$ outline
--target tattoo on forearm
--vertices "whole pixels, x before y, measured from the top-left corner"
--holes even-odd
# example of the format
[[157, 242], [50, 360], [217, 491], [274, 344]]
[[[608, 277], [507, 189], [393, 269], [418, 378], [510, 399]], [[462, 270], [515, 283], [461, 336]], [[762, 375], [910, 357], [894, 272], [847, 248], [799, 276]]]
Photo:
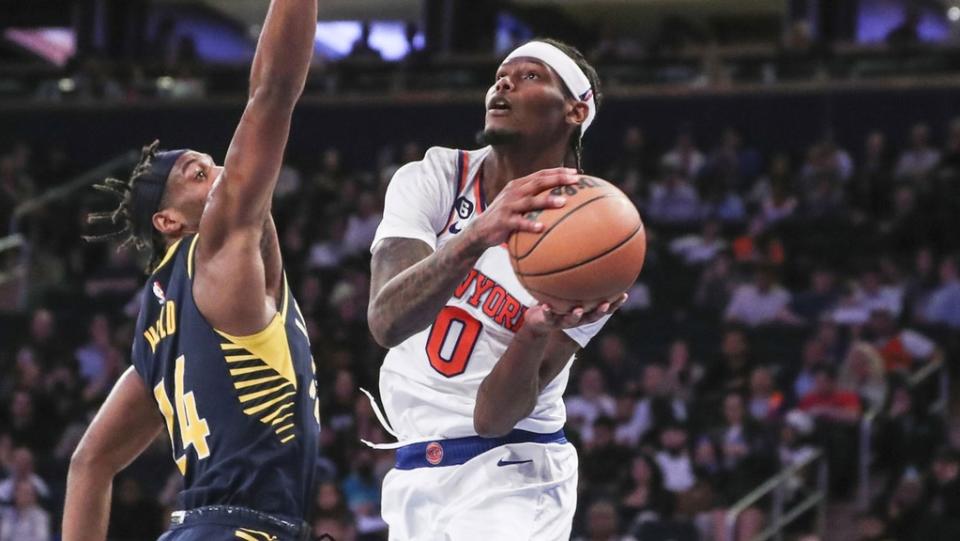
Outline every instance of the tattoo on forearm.
[[373, 265], [373, 281], [371, 289], [371, 325], [380, 324], [386, 328], [388, 341], [397, 342], [427, 327], [450, 298], [458, 285], [475, 262], [475, 258], [465, 257], [454, 249], [442, 249], [431, 255], [429, 247], [422, 242], [408, 239], [385, 239], [375, 255]]

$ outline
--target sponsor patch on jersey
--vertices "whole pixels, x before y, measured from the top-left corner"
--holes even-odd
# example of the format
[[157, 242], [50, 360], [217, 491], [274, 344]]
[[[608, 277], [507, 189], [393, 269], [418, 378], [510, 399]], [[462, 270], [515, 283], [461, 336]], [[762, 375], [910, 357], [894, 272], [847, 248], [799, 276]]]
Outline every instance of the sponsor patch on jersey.
[[442, 461], [444, 453], [442, 446], [437, 442], [431, 442], [426, 448], [425, 455], [427, 462], [433, 465], [438, 465]]

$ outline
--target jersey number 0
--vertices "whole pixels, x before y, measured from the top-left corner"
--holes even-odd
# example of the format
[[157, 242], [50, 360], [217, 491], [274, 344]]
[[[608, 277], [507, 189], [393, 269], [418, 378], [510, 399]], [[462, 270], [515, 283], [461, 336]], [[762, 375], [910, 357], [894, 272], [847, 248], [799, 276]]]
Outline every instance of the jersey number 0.
[[482, 324], [463, 309], [451, 306], [447, 306], [441, 310], [432, 326], [427, 342], [426, 349], [431, 366], [440, 373], [449, 378], [462, 374], [465, 370], [482, 329]]

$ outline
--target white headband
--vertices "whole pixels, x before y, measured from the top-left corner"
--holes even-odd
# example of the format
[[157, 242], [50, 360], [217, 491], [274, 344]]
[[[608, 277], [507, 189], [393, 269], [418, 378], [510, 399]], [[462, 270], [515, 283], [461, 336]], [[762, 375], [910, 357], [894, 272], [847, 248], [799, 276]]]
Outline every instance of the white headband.
[[596, 115], [596, 103], [593, 91], [588, 77], [570, 57], [558, 48], [548, 43], [537, 41], [533, 41], [520, 46], [509, 54], [503, 62], [505, 63], [519, 57], [528, 57], [538, 60], [553, 69], [560, 77], [567, 88], [575, 98], [587, 104], [589, 109], [588, 114], [581, 126], [581, 136], [584, 134], [593, 121]]

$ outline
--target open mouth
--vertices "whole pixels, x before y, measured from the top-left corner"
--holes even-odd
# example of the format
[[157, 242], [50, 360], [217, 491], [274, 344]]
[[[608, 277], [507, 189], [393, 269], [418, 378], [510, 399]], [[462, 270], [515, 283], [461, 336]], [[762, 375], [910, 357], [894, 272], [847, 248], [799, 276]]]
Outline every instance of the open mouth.
[[500, 97], [495, 97], [491, 99], [488, 105], [488, 111], [508, 111], [512, 108], [509, 102], [506, 98]]

